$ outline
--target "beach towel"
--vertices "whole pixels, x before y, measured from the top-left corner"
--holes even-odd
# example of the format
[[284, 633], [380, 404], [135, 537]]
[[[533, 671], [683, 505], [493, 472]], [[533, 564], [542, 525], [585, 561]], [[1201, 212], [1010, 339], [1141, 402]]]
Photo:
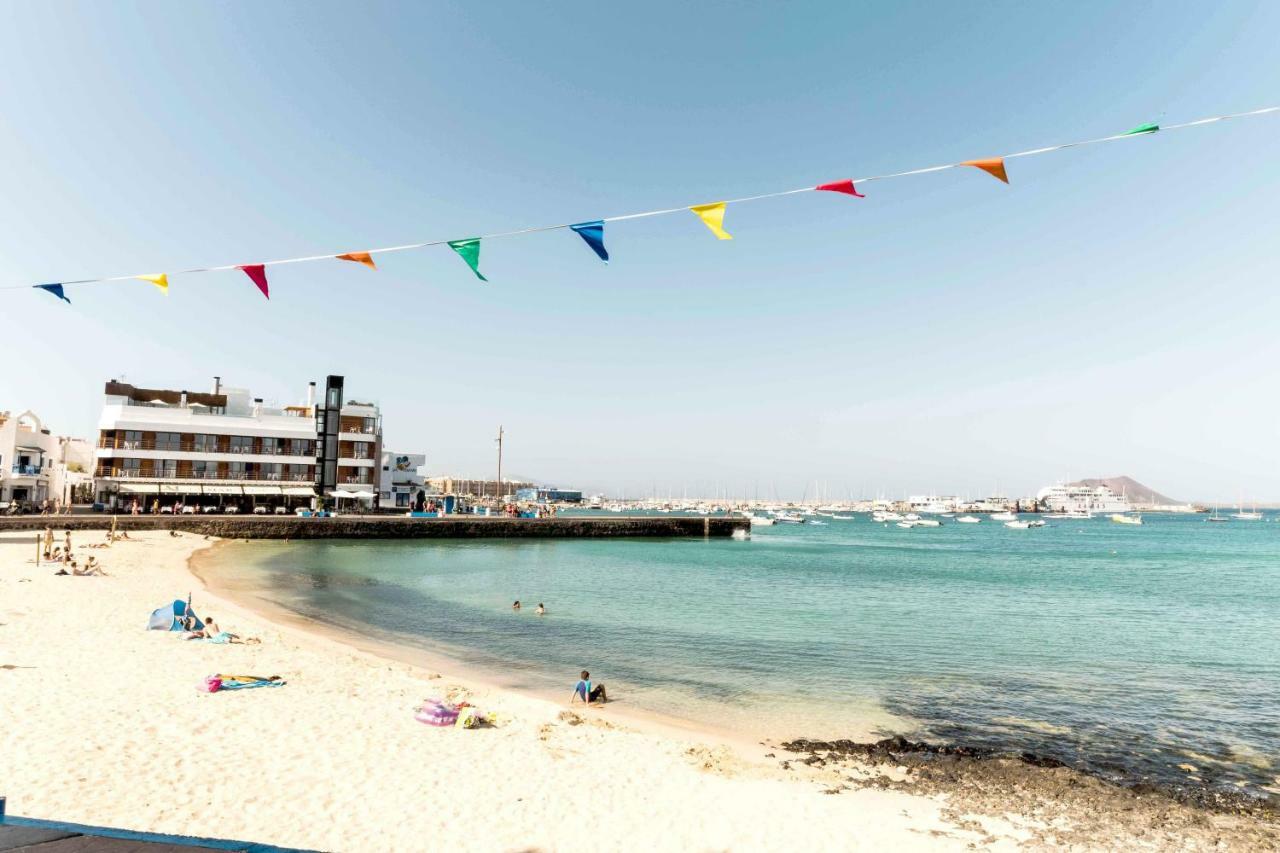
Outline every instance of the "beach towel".
[[276, 687], [283, 686], [287, 683], [278, 676], [266, 677], [239, 675], [217, 674], [207, 677], [197, 686], [198, 690], [211, 693], [226, 690], [245, 689], [261, 687]]

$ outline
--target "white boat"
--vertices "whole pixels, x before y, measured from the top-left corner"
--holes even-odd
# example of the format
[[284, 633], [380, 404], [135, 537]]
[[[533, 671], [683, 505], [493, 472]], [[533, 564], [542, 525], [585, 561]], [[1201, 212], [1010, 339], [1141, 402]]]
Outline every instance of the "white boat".
[[915, 526], [934, 527], [938, 527], [942, 526], [942, 522], [935, 519], [919, 519], [914, 522]]
[[767, 516], [752, 515], [748, 517], [752, 527], [761, 526], [771, 526], [775, 524], [775, 519]]
[[1018, 516], [1014, 513], [1005, 511], [992, 514], [990, 519], [998, 521], [1014, 521], [1018, 520]]
[[1226, 522], [1230, 520], [1219, 515], [1219, 508], [1215, 505], [1213, 513], [1205, 520], [1209, 522]]
[[973, 524], [980, 523], [981, 519], [975, 516], [969, 515], [962, 516], [955, 519], [957, 523]]
[[1239, 511], [1231, 516], [1237, 520], [1252, 521], [1259, 521], [1263, 519], [1263, 515], [1257, 511], [1255, 504], [1253, 510], [1248, 512], [1244, 511], [1242, 502], [1237, 507]]
[[785, 512], [779, 512], [775, 514], [774, 518], [777, 523], [800, 524], [804, 524], [805, 520], [803, 517]]
[[907, 514], [903, 516], [904, 520], [911, 521], [916, 521], [920, 520], [920, 515], [913, 512]]
[[882, 511], [878, 510], [872, 513], [873, 520], [879, 522], [895, 522], [904, 520], [904, 517], [898, 513], [890, 511]]
[[915, 527], [919, 522], [907, 521], [903, 521], [899, 521], [896, 526], [900, 528], [909, 529]]
[[810, 519], [806, 523], [811, 525], [820, 526], [827, 526], [828, 522], [822, 520]]
[[1050, 511], [1067, 514], [1085, 512], [1110, 513], [1122, 513], [1131, 510], [1130, 503], [1125, 495], [1117, 495], [1106, 485], [1090, 486], [1079, 483], [1069, 484], [1059, 483], [1040, 490], [1036, 495], [1037, 501], [1042, 508]]
[[1011, 529], [1028, 529], [1031, 525], [1031, 523], [1027, 521], [1014, 520], [1005, 522], [1004, 526]]
[[1134, 515], [1132, 516], [1119, 513], [1115, 513], [1110, 516], [1112, 522], [1131, 525], [1142, 525], [1143, 521], [1140, 515]]
[[829, 517], [835, 520], [856, 520], [856, 517], [851, 515], [842, 515], [834, 514]]

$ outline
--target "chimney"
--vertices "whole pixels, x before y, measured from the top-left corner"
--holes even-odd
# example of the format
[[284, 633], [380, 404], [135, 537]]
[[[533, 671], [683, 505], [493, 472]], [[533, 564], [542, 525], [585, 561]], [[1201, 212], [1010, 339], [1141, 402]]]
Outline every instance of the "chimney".
[[188, 403], [188, 398], [187, 391], [183, 390], [180, 396], [180, 401], [179, 403], [180, 407], [186, 407]]
[[220, 381], [221, 377], [216, 375], [214, 378], [213, 394], [220, 394], [221, 385]]
[[255, 417], [260, 417], [262, 413], [263, 398], [254, 398], [253, 415]]
[[314, 407], [315, 403], [316, 387], [316, 383], [313, 381], [309, 383], [307, 391], [306, 404], [309, 409]]

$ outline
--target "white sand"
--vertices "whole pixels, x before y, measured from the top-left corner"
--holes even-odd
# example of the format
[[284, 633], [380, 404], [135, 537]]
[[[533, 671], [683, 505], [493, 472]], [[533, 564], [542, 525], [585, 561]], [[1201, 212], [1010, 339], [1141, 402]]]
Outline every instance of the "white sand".
[[[0, 547], [0, 700], [0, 787], [11, 814], [169, 833], [215, 836], [326, 850], [847, 850], [962, 849], [981, 836], [946, 820], [944, 798], [870, 789], [824, 795], [827, 784], [805, 768], [787, 771], [761, 753], [618, 721], [607, 708], [583, 712], [580, 726], [558, 719], [566, 705], [470, 684], [472, 703], [511, 715], [509, 726], [487, 730], [433, 729], [412, 719], [419, 701], [463, 684], [287, 627], [280, 627], [203, 592], [185, 562], [203, 539], [150, 533], [96, 552], [110, 578], [57, 577], [32, 563], [34, 545], [19, 546], [8, 533]], [[193, 590], [198, 613], [212, 613], [223, 628], [262, 639], [262, 646], [219, 646], [143, 629], [150, 611]], [[218, 672], [284, 676], [286, 687], [207, 694], [195, 690], [204, 676]], [[1027, 834], [1002, 820], [983, 819], [986, 849], [1011, 848]], [[77, 542], [102, 542], [102, 533], [81, 533]]]

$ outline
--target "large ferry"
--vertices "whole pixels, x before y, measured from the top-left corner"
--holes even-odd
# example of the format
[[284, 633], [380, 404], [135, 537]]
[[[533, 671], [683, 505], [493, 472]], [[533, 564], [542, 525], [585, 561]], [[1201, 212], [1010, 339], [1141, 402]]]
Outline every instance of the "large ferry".
[[1123, 513], [1131, 510], [1130, 503], [1124, 495], [1117, 495], [1106, 485], [1093, 486], [1059, 483], [1039, 490], [1036, 497], [1042, 510], [1063, 513]]

